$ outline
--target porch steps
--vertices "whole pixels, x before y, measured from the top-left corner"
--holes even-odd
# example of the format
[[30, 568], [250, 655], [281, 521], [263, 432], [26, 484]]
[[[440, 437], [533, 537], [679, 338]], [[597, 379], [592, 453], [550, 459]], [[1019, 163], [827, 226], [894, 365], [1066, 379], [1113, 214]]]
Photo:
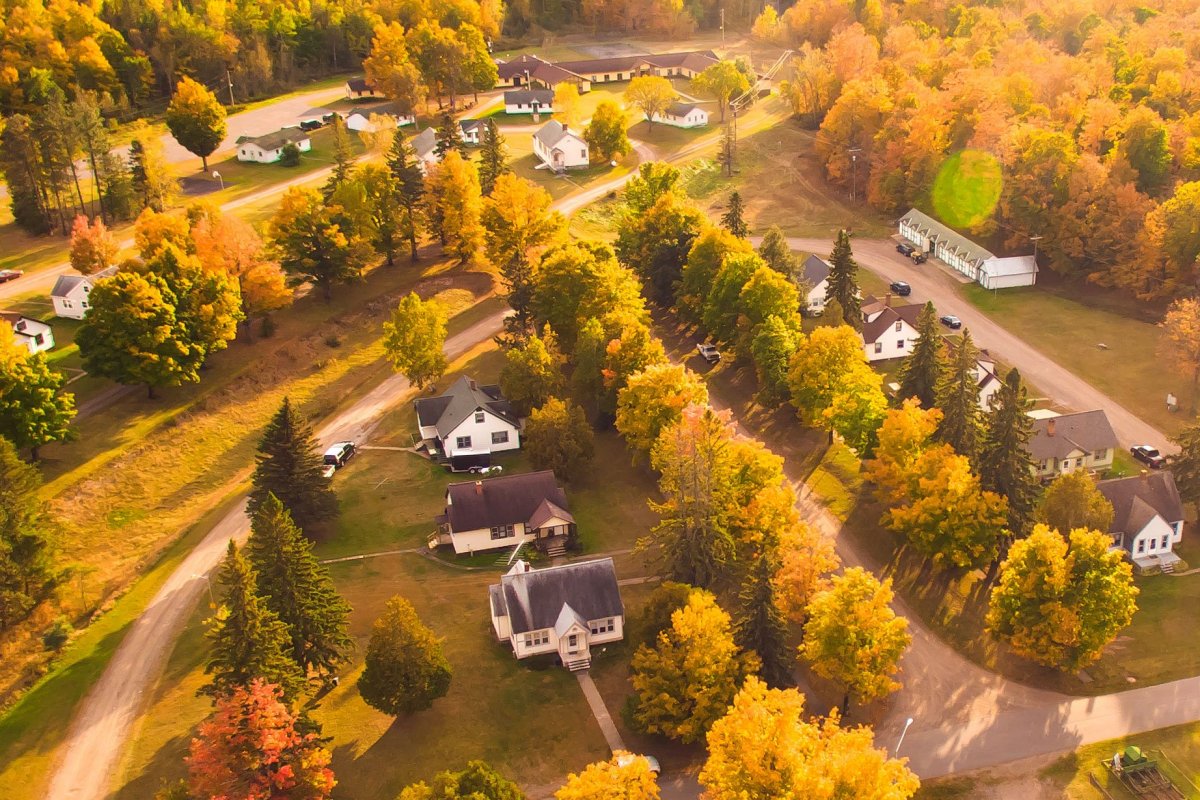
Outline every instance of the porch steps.
[[577, 672], [589, 669], [591, 661], [590, 656], [565, 662], [564, 665], [570, 672]]
[[566, 549], [564, 543], [561, 541], [555, 541], [547, 546], [545, 550], [545, 555], [550, 558], [554, 558], [566, 555]]
[[1174, 573], [1175, 569], [1175, 562], [1166, 562], [1161, 565], [1161, 572], [1164, 574]]

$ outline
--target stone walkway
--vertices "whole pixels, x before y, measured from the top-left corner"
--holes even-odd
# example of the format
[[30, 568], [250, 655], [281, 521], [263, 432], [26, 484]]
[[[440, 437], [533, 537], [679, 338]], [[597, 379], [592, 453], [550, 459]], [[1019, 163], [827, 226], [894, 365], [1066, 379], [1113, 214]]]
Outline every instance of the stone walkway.
[[587, 701], [594, 716], [602, 731], [610, 749], [614, 751], [627, 749], [608, 711], [604, 701], [587, 670], [575, 673]]

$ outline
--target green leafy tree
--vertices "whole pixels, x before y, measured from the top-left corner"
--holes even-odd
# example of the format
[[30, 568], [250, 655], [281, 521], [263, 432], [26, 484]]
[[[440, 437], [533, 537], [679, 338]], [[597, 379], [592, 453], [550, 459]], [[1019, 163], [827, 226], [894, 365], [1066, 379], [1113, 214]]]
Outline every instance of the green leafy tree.
[[75, 415], [74, 395], [61, 391], [66, 379], [63, 374], [51, 369], [43, 353], [32, 354], [16, 343], [8, 322], [0, 321], [0, 435], [19, 449], [30, 448], [32, 458], [36, 461], [41, 447], [49, 442], [67, 440], [71, 435], [70, 424]]
[[918, 316], [917, 325], [918, 337], [911, 352], [902, 363], [898, 377], [900, 388], [897, 394], [900, 399], [917, 398], [925, 409], [936, 407], [939, 386], [947, 369], [942, 336], [939, 330], [936, 310], [931, 302], [927, 302]]
[[667, 304], [674, 298], [676, 287], [694, 241], [706, 224], [703, 214], [679, 195], [672, 192], [661, 196], [648, 210], [636, 216], [626, 214], [621, 217], [615, 250], [621, 262], [637, 272], [649, 286], [658, 300]]
[[185, 149], [202, 158], [202, 169], [207, 172], [207, 157], [214, 152], [226, 135], [226, 112], [213, 93], [204, 86], [184, 75], [178, 82], [165, 116], [165, 121], [171, 134]]
[[526, 800], [526, 796], [516, 784], [506, 778], [485, 762], [476, 760], [468, 762], [466, 768], [458, 772], [444, 771], [438, 774], [429, 785], [422, 782], [405, 788], [400, 794], [398, 800]]
[[790, 366], [789, 381], [792, 402], [806, 424], [814, 426], [823, 423], [825, 411], [831, 406], [834, 396], [839, 393], [847, 375], [866, 366], [861, 340], [852, 327], [843, 324], [835, 327], [824, 326], [816, 328], [810, 335], [799, 339], [797, 349]]
[[712, 593], [694, 589], [684, 607], [673, 613], [671, 627], [659, 634], [655, 647], [640, 646], [634, 654], [631, 665], [634, 694], [631, 700], [630, 717], [634, 725], [643, 732], [660, 734], [687, 743], [699, 741], [716, 720], [722, 716], [745, 677], [756, 671], [758, 664], [756, 655], [741, 652], [734, 641], [730, 616], [717, 605]]
[[[577, 337], [581, 328], [589, 320], [599, 321], [606, 316], [623, 319], [648, 320], [639, 282], [633, 272], [621, 266], [608, 244], [586, 241], [570, 241], [547, 251], [540, 262], [531, 305], [534, 322], [539, 325], [548, 323], [555, 331], [565, 352], [575, 354]], [[611, 337], [605, 339], [601, 330], [602, 345], [606, 345]]]
[[961, 340], [956, 344], [939, 386], [937, 406], [943, 411], [943, 417], [936, 434], [938, 439], [952, 446], [956, 452], [967, 457], [974, 463], [979, 453], [982, 434], [982, 413], [978, 403], [978, 393], [976, 375], [979, 352], [972, 339], [969, 330], [964, 329]]
[[484, 196], [490, 196], [498, 178], [502, 175], [511, 172], [511, 168], [508, 162], [508, 155], [504, 136], [500, 133], [498, 125], [494, 118], [489, 118], [485, 123], [481, 143], [478, 167], [481, 191]]
[[1027, 445], [1032, 434], [1032, 421], [1027, 413], [1029, 402], [1019, 372], [1014, 368], [1006, 374], [1002, 387], [994, 396], [986, 418], [980, 452], [978, 471], [982, 488], [1006, 499], [1008, 510], [1007, 524], [1010, 531], [1017, 536], [1024, 535], [1030, 527], [1039, 491], [1034, 469], [1035, 465]]
[[170, 166], [166, 159], [163, 145], [159, 136], [151, 131], [142, 123], [138, 123], [134, 128], [130, 145], [129, 166], [131, 189], [137, 205], [161, 212], [174, 203], [179, 191], [179, 184], [172, 174]]
[[552, 329], [546, 325], [542, 336], [531, 335], [522, 342], [505, 351], [505, 362], [500, 375], [500, 385], [504, 395], [512, 405], [518, 416], [525, 417], [535, 408], [544, 405], [549, 398], [560, 395], [566, 386], [563, 370], [566, 360], [558, 347], [557, 338]]
[[715, 96], [718, 102], [721, 122], [725, 121], [726, 109], [732, 99], [748, 91], [750, 87], [750, 80], [734, 61], [726, 59], [708, 67], [693, 79], [693, 84], [698, 88]]
[[797, 258], [788, 244], [786, 235], [778, 225], [773, 225], [767, 230], [757, 250], [760, 257], [773, 269], [781, 274], [791, 277], [795, 275], [799, 266]]
[[394, 138], [387, 157], [387, 165], [395, 180], [395, 202], [402, 211], [400, 225], [402, 236], [407, 239], [410, 249], [410, 261], [414, 262], [418, 260], [418, 242], [421, 237], [426, 223], [423, 206], [424, 190], [424, 176], [417, 162], [415, 153], [410, 143], [398, 134]]
[[790, 362], [796, 351], [801, 334], [778, 316], [770, 315], [757, 329], [751, 342], [750, 351], [755, 367], [759, 388], [758, 399], [764, 406], [772, 407], [788, 400], [788, 375]]
[[86, 319], [76, 334], [76, 342], [83, 358], [84, 368], [90, 375], [109, 378], [124, 385], [145, 384], [149, 398], [153, 398], [155, 388], [199, 381], [199, 371], [204, 359], [204, 349], [192, 342], [186, 326], [176, 315], [177, 298], [163, 279], [155, 275], [121, 272], [97, 284], [89, 296], [90, 308]]
[[627, 133], [625, 112], [613, 101], [605, 100], [598, 104], [588, 124], [583, 130], [583, 138], [588, 143], [590, 159], [597, 163], [607, 162], [632, 152], [633, 148]]
[[1076, 529], [1065, 536], [1044, 525], [1036, 525], [1028, 537], [1013, 544], [1001, 568], [989, 602], [987, 625], [992, 634], [1007, 642], [1016, 653], [1035, 662], [1070, 673], [1094, 663], [1103, 650], [1134, 617], [1139, 590], [1133, 583], [1132, 568], [1119, 550], [1110, 550], [1111, 538], [1098, 530]]
[[304, 528], [335, 516], [338, 511], [337, 498], [323, 474], [323, 459], [310, 426], [286, 396], [276, 413], [268, 424], [259, 442], [255, 470], [251, 478], [252, 488], [246, 511], [254, 519], [263, 508], [272, 505], [272, 497], [281, 502], [293, 521]]
[[1046, 488], [1036, 512], [1036, 520], [1059, 532], [1068, 532], [1078, 529], [1108, 531], [1112, 523], [1114, 511], [1112, 504], [1098, 488], [1094, 479], [1086, 471], [1079, 470], [1060, 475]]
[[238, 325], [244, 317], [241, 295], [237, 279], [225, 273], [206, 270], [194, 255], [183, 252], [171, 242], [159, 246], [156, 252], [141, 265], [139, 269], [160, 278], [166, 283], [175, 299], [175, 314], [177, 321], [183, 325], [187, 338], [202, 360], [206, 360], [212, 353], [222, 350], [236, 337]]
[[882, 388], [882, 376], [864, 363], [856, 363], [838, 377], [832, 388], [829, 404], [821, 413], [821, 417], [827, 427], [840, 436], [860, 457], [867, 458], [873, 453], [877, 440], [877, 433], [888, 407], [887, 399]]
[[[1200, 423], [1193, 423], [1182, 428], [1172, 441], [1179, 446], [1179, 453], [1169, 457], [1169, 462], [1179, 493], [1184, 500], [1196, 504], [1200, 504]], [[1103, 530], [1107, 528], [1099, 526], [1091, 526]]]
[[448, 364], [444, 349], [447, 332], [447, 313], [444, 305], [435, 298], [423, 301], [415, 292], [411, 292], [401, 300], [390, 321], [384, 324], [384, 351], [393, 366], [421, 391], [444, 374]]
[[250, 687], [252, 681], [259, 680], [278, 685], [288, 701], [294, 700], [303, 688], [304, 672], [289, 656], [291, 642], [287, 627], [268, 607], [256, 588], [256, 577], [244, 555], [231, 539], [218, 578], [223, 589], [218, 611], [209, 624], [208, 636], [210, 648], [204, 672], [211, 676], [210, 682], [200, 691], [218, 697], [226, 696], [238, 689]]
[[739, 322], [742, 309], [741, 300], [743, 290], [754, 275], [765, 265], [757, 255], [752, 252], [747, 254], [737, 253], [726, 256], [720, 268], [714, 277], [703, 305], [702, 320], [704, 327], [718, 341], [732, 343], [737, 340], [739, 332]]
[[258, 508], [251, 521], [252, 529], [245, 548], [246, 555], [255, 573], [258, 593], [267, 607], [287, 626], [291, 640], [290, 655], [306, 672], [313, 670], [329, 672], [345, 659], [353, 644], [347, 632], [350, 606], [337, 592], [327, 571], [316, 559], [310, 542], [306, 540], [282, 502], [272, 494]]
[[37, 470], [21, 460], [14, 446], [0, 436], [0, 630], [6, 629], [29, 614], [53, 586], [56, 579], [53, 556], [54, 527], [45, 503], [38, 496], [42, 482]]
[[624, 93], [624, 101], [643, 112], [651, 130], [656, 117], [661, 117], [676, 98], [676, 92], [670, 81], [666, 78], [650, 75], [633, 77]]
[[657, 643], [659, 634], [670, 629], [674, 612], [686, 606], [694, 588], [687, 584], [667, 580], [657, 583], [639, 614], [626, 621], [626, 638], [632, 645], [652, 647]]
[[1155, 111], [1145, 106], [1140, 105], [1134, 107], [1125, 118], [1118, 150], [1137, 174], [1136, 186], [1140, 191], [1152, 194], [1161, 189], [1169, 176], [1171, 164], [1170, 132], [1163, 120]]
[[526, 420], [523, 435], [523, 447], [535, 469], [542, 470], [551, 469], [559, 479], [570, 482], [577, 480], [583, 475], [594, 457], [594, 433], [581, 408], [570, 401], [551, 397], [542, 405], [532, 411]]
[[319, 288], [326, 302], [331, 301], [333, 285], [359, 279], [369, 256], [369, 245], [362, 239], [343, 229], [336, 219], [336, 208], [327, 207], [317, 190], [294, 187], [286, 191], [268, 227], [270, 244], [291, 285], [298, 285], [311, 281]]
[[759, 673], [769, 685], [777, 687], [791, 684], [791, 662], [787, 642], [787, 627], [776, 596], [775, 576], [780, 564], [775, 547], [767, 547], [751, 562], [737, 599], [737, 612], [734, 625], [735, 642], [745, 651], [757, 654], [761, 664]]
[[713, 282], [728, 257], [735, 255], [747, 255], [753, 252], [751, 245], [746, 240], [738, 238], [723, 228], [706, 224], [693, 242], [682, 271], [675, 297], [675, 304], [678, 311], [690, 321], [700, 322], [704, 306]]
[[623, 214], [635, 216], [645, 213], [665, 194], [682, 192], [681, 180], [682, 174], [678, 168], [668, 163], [660, 161], [650, 161], [640, 165], [636, 174], [626, 184], [623, 197], [625, 206]]
[[796, 286], [788, 279], [762, 263], [746, 282], [738, 296], [739, 326], [742, 330], [735, 343], [740, 355], [750, 355], [750, 346], [754, 335], [762, 324], [770, 317], [779, 318], [790, 330], [799, 331], [802, 326], [799, 310], [800, 300]]
[[844, 229], [839, 231], [829, 262], [830, 268], [828, 279], [828, 297], [832, 300], [836, 300], [842, 309], [844, 322], [855, 328], [861, 327], [861, 313], [860, 290], [858, 280], [858, 266], [853, 256], [849, 233]]
[[384, 256], [386, 265], [394, 265], [395, 252], [402, 237], [406, 236], [409, 223], [406, 209], [397, 200], [399, 186], [392, 171], [386, 165], [371, 163], [362, 166], [355, 170], [349, 184], [363, 195], [363, 208], [370, 241], [376, 252]]
[[396, 596], [388, 601], [383, 615], [375, 622], [367, 650], [364, 670], [358, 684], [359, 691], [366, 703], [380, 711], [393, 715], [408, 715], [430, 708], [436, 699], [445, 696], [449, 689], [452, 673], [450, 665], [443, 652], [441, 641], [420, 621], [413, 606], [404, 597]]
[[906, 619], [897, 616], [890, 606], [893, 596], [890, 579], [880, 583], [873, 575], [859, 567], [853, 567], [832, 579], [830, 587], [814, 596], [811, 602], [800, 653], [812, 666], [815, 673], [838, 684], [844, 691], [842, 709], [844, 714], [851, 699], [863, 703], [884, 697], [900, 687], [892, 677], [897, 671], [900, 658], [911, 642]]
[[668, 361], [662, 342], [654, 335], [647, 325], [637, 320], [625, 320], [606, 347], [602, 373], [604, 390], [599, 399], [599, 409], [602, 414], [615, 415], [620, 394], [633, 376], [656, 364], [662, 364]]
[[744, 217], [745, 209], [740, 193], [735, 191], [730, 194], [726, 211], [721, 218], [721, 225], [732, 234], [740, 238], [746, 238], [749, 234], [749, 229]]
[[653, 364], [629, 377], [625, 387], [619, 391], [616, 418], [616, 428], [635, 455], [635, 461], [648, 456], [662, 431], [674, 424], [681, 418], [684, 409], [692, 405], [705, 405], [709, 401], [706, 385], [700, 377], [682, 365], [666, 363]]

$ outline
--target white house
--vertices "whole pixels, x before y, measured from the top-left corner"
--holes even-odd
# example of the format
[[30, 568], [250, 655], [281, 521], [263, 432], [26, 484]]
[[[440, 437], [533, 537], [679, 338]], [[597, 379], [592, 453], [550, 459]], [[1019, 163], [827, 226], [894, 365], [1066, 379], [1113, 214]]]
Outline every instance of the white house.
[[869, 297], [865, 298], [861, 309], [863, 322], [861, 333], [864, 345], [864, 352], [868, 361], [873, 362], [907, 356], [912, 350], [919, 335], [916, 326], [922, 307], [918, 305], [892, 306], [891, 294], [882, 301]]
[[[973, 372], [977, 387], [979, 407], [986, 412], [992, 408], [992, 399], [1002, 386], [1002, 382], [996, 372], [996, 361], [986, 349], [980, 349]], [[952, 361], [959, 340], [957, 337], [943, 336], [943, 341], [948, 356]]]
[[589, 147], [587, 142], [580, 136], [570, 131], [566, 126], [555, 120], [550, 120], [533, 135], [533, 151], [545, 165], [556, 172], [567, 169], [585, 167], [589, 165]]
[[242, 162], [275, 163], [281, 159], [284, 148], [289, 144], [294, 145], [301, 152], [311, 151], [311, 141], [307, 134], [297, 128], [285, 128], [275, 132], [256, 137], [242, 136], [237, 139], [237, 159]]
[[653, 116], [653, 121], [680, 128], [693, 128], [707, 125], [709, 120], [709, 113], [694, 103], [677, 102], [671, 104], [661, 116], [656, 112]]
[[567, 499], [551, 470], [449, 484], [447, 488], [445, 512], [437, 518], [438, 530], [428, 545], [450, 544], [459, 555], [529, 544], [551, 555], [560, 555], [575, 536], [575, 520], [569, 511]]
[[802, 264], [802, 271], [804, 282], [809, 288], [803, 309], [806, 314], [817, 316], [823, 314], [827, 301], [828, 279], [830, 271], [829, 264], [816, 255], [809, 255]]
[[114, 266], [90, 275], [61, 275], [56, 281], [51, 293], [51, 297], [56, 317], [81, 320], [86, 316], [89, 306], [88, 297], [97, 281], [111, 276], [117, 272], [117, 267]]
[[15, 343], [19, 346], [25, 347], [31, 355], [53, 349], [55, 345], [55, 341], [51, 327], [46, 323], [26, 317], [14, 312], [0, 312], [0, 320], [9, 324], [12, 328]]
[[513, 114], [553, 113], [553, 102], [554, 92], [550, 90], [530, 89], [520, 89], [504, 92], [504, 101], [506, 113]]
[[1035, 475], [1044, 481], [1081, 469], [1101, 473], [1111, 468], [1118, 443], [1116, 435], [1103, 409], [1059, 415], [1046, 411], [1034, 412], [1029, 415], [1034, 418], [1033, 432], [1028, 445], [1034, 464]]
[[508, 402], [503, 397], [498, 386], [478, 384], [474, 379], [462, 375], [441, 396], [414, 400], [417, 415], [420, 437], [431, 453], [450, 457], [461, 451], [475, 453], [492, 453], [520, 449], [520, 423]]
[[1101, 481], [1097, 483], [1097, 488], [1113, 505], [1113, 520], [1109, 531], [1113, 537], [1113, 547], [1122, 548], [1140, 571], [1158, 568], [1165, 572], [1172, 572], [1180, 559], [1173, 551], [1174, 544], [1181, 542], [1184, 517], [1182, 502], [1172, 473], [1168, 471], [1159, 471], [1151, 474], [1144, 472], [1138, 476]]
[[372, 116], [391, 117], [395, 122], [397, 128], [415, 124], [416, 118], [414, 114], [407, 110], [403, 109], [396, 103], [386, 103], [378, 105], [352, 108], [345, 116], [345, 123], [348, 130], [359, 132], [374, 132], [376, 126], [371, 121]]
[[534, 570], [521, 559], [501, 579], [500, 584], [489, 586], [489, 602], [492, 625], [499, 642], [508, 642], [517, 660], [539, 655], [555, 655], [562, 665], [575, 672], [590, 667], [593, 647], [622, 640], [624, 636], [624, 610], [612, 558], [604, 558]]
[[430, 166], [439, 162], [436, 150], [437, 139], [435, 128], [429, 127], [417, 134], [409, 141], [414, 151], [418, 166], [423, 174], [427, 174]]
[[349, 99], [372, 98], [381, 98], [383, 95], [377, 91], [375, 87], [363, 77], [349, 79], [346, 84], [346, 97]]
[[591, 83], [604, 83], [626, 81], [638, 76], [655, 75], [665, 77], [676, 77], [693, 78], [707, 68], [719, 62], [712, 50], [640, 55], [631, 55], [575, 61], [556, 62], [555, 66], [586, 79]]
[[463, 142], [470, 145], [479, 146], [486, 123], [484, 120], [476, 119], [468, 119], [459, 121], [460, 132], [460, 136]]
[[914, 208], [901, 217], [898, 224], [899, 235], [922, 252], [937, 258], [985, 288], [994, 289], [1035, 285], [1038, 270], [1035, 259], [1031, 256], [1001, 258], [935, 219]]

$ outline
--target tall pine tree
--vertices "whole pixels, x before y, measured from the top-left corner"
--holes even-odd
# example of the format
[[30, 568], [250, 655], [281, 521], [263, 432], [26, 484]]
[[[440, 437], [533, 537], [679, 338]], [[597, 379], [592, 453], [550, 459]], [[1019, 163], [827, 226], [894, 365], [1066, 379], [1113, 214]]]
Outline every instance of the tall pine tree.
[[960, 341], [954, 345], [948, 366], [938, 387], [938, 398], [937, 405], [944, 414], [935, 435], [938, 440], [951, 445], [956, 452], [968, 458], [973, 465], [977, 465], [981, 433], [981, 410], [978, 403], [978, 383], [976, 374], [979, 352], [975, 346], [968, 330], [964, 329]]
[[828, 297], [838, 302], [842, 309], [844, 322], [857, 329], [861, 327], [861, 302], [859, 294], [858, 267], [852, 252], [849, 233], [844, 229], [839, 231], [830, 259], [830, 271], [828, 277]]
[[404, 210], [401, 229], [410, 246], [410, 260], [415, 263], [418, 259], [417, 243], [422, 233], [424, 220], [423, 216], [424, 176], [417, 162], [416, 155], [411, 145], [401, 134], [397, 133], [393, 138], [393, 142], [387, 158], [388, 167], [396, 180], [396, 202]]
[[775, 596], [774, 578], [779, 566], [778, 558], [773, 546], [755, 559], [744, 580], [738, 596], [738, 613], [735, 620], [734, 639], [740, 648], [757, 653], [761, 662], [760, 675], [771, 686], [776, 688], [791, 685], [790, 668], [791, 659], [786, 638], [787, 632], [786, 625]]
[[446, 153], [452, 150], [457, 150], [464, 158], [468, 157], [467, 147], [460, 134], [460, 126], [449, 113], [443, 114], [436, 130], [436, 135], [434, 152], [440, 160]]
[[290, 643], [287, 626], [270, 610], [257, 592], [255, 575], [248, 562], [231, 539], [219, 578], [223, 590], [220, 607], [216, 616], [211, 619], [208, 635], [211, 647], [205, 669], [212, 679], [201, 691], [214, 696], [225, 696], [240, 687], [245, 689], [255, 678], [279, 685], [288, 700], [295, 699], [302, 689], [305, 676], [302, 670], [289, 656]]
[[1200, 505], [1200, 423], [1194, 423], [1184, 428], [1171, 440], [1180, 447], [1179, 453], [1169, 457], [1169, 465], [1174, 477], [1180, 495], [1184, 501]]
[[494, 118], [489, 118], [485, 124], [481, 144], [478, 168], [482, 194], [486, 196], [490, 196], [495, 185], [496, 179], [501, 175], [511, 171], [507, 161], [507, 152], [504, 138]]
[[898, 377], [900, 388], [898, 396], [901, 400], [916, 397], [924, 408], [928, 409], [936, 406], [938, 386], [946, 369], [946, 361], [943, 351], [943, 341], [938, 326], [937, 314], [932, 302], [927, 302], [917, 319], [918, 337], [911, 352], [901, 365]]
[[327, 202], [340, 187], [348, 181], [353, 167], [354, 157], [349, 133], [344, 120], [340, 116], [335, 114], [331, 125], [334, 150], [334, 163], [333, 170], [323, 189], [323, 195]]
[[978, 471], [982, 488], [1008, 499], [1008, 527], [1014, 536], [1023, 537], [1030, 528], [1039, 488], [1034, 473], [1034, 462], [1028, 448], [1028, 442], [1032, 434], [1032, 419], [1027, 415], [1028, 399], [1018, 371], [1014, 368], [1007, 373], [1002, 387], [993, 398], [991, 411], [986, 415], [985, 429], [980, 452]]
[[739, 192], [735, 191], [730, 195], [726, 212], [721, 217], [721, 225], [736, 237], [746, 238], [750, 232], [744, 217], [744, 205]]
[[258, 591], [267, 606], [289, 629], [291, 640], [291, 657], [305, 670], [331, 671], [345, 656], [352, 644], [347, 632], [350, 607], [337, 592], [327, 572], [318, 562], [312, 551], [312, 544], [306, 540], [279, 499], [273, 494], [269, 494], [252, 519], [252, 531], [244, 550], [255, 571]]
[[259, 444], [256, 469], [252, 477], [252, 489], [247, 511], [253, 519], [272, 494], [281, 501], [296, 523], [302, 528], [337, 515], [337, 498], [323, 474], [324, 464], [310, 426], [305, 422], [286, 397], [279, 410], [268, 425]]

